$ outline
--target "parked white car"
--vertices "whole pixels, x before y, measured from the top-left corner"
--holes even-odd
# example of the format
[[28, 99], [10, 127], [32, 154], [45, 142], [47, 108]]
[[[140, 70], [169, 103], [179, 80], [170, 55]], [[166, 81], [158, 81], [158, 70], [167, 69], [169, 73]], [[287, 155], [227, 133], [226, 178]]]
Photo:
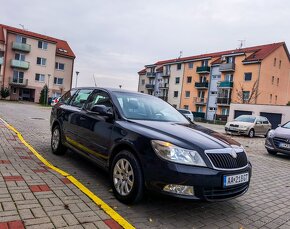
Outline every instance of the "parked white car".
[[191, 111], [186, 109], [178, 109], [178, 111], [193, 122], [194, 121], [194, 117]]

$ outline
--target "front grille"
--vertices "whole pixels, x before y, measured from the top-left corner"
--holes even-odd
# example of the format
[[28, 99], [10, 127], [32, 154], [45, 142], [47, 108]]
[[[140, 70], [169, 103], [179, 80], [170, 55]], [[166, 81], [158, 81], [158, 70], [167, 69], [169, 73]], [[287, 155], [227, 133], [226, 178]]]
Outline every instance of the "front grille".
[[235, 124], [230, 124], [231, 127], [239, 127], [239, 125]]
[[249, 184], [247, 182], [246, 184], [238, 185], [233, 187], [225, 188], [204, 188], [203, 192], [205, 199], [210, 200], [219, 200], [230, 198], [236, 197], [235, 196], [243, 194], [248, 188]]
[[[274, 143], [277, 148], [281, 148], [280, 145], [280, 143], [283, 143], [290, 144], [290, 140], [289, 140], [285, 138], [274, 137], [273, 140]], [[282, 148], [285, 150], [288, 150], [284, 148]]]
[[245, 152], [239, 152], [238, 154], [237, 152], [237, 157], [235, 158], [228, 153], [207, 153], [207, 155], [214, 166], [214, 167], [222, 169], [232, 169], [241, 168], [246, 166], [248, 162], [247, 159]]

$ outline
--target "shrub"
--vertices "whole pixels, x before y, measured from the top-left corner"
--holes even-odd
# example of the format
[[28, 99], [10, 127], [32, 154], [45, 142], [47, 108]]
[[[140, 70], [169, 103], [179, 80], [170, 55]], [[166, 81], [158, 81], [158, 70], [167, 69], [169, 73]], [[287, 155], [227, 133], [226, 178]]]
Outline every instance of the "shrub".
[[2, 87], [0, 91], [1, 97], [1, 98], [5, 98], [4, 99], [8, 97], [10, 95], [10, 91], [8, 87], [4, 87], [6, 88]]
[[48, 89], [47, 85], [44, 85], [44, 86], [40, 93], [39, 103], [43, 105], [45, 105], [47, 102], [48, 93]]

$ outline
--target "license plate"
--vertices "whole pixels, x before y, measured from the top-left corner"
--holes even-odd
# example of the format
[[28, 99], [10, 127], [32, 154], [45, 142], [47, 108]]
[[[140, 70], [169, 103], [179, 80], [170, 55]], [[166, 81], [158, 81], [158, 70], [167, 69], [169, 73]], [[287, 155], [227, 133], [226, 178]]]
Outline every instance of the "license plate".
[[279, 147], [283, 148], [290, 149], [290, 144], [284, 143], [280, 143]]
[[233, 127], [229, 127], [229, 130], [234, 130], [237, 129]]
[[249, 173], [242, 173], [244, 174], [240, 174], [228, 176], [224, 176], [224, 180], [223, 181], [224, 187], [226, 187], [239, 184], [248, 182], [249, 180]]

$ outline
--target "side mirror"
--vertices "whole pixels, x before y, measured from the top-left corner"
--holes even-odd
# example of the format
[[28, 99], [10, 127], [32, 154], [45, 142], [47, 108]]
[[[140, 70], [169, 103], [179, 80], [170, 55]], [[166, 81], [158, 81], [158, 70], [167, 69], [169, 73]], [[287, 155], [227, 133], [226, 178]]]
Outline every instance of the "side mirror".
[[109, 108], [103, 105], [94, 105], [91, 109], [90, 111], [97, 114], [101, 116], [113, 117], [113, 113], [111, 109], [112, 108]]

